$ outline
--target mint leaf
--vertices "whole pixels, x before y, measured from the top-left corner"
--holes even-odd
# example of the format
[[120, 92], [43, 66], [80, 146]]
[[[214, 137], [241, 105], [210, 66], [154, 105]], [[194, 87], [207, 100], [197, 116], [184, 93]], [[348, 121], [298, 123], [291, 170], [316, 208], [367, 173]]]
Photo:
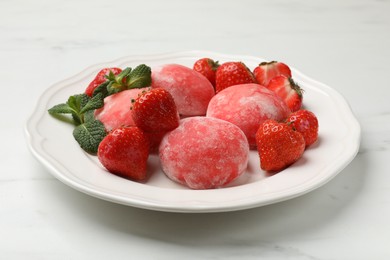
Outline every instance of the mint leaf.
[[92, 154], [96, 154], [100, 143], [104, 138], [107, 134], [104, 126], [103, 123], [98, 120], [92, 120], [94, 121], [85, 122], [85, 123], [78, 126], [74, 129], [73, 134], [74, 137], [79, 144], [82, 149], [87, 152]]
[[103, 97], [103, 98], [107, 96], [108, 96], [108, 91], [107, 89], [110, 83], [111, 85], [111, 82], [109, 81], [105, 81], [105, 82], [101, 84], [96, 88], [95, 89], [92, 95], [92, 96], [96, 96], [97, 94], [102, 93]]
[[68, 114], [72, 114], [73, 112], [73, 111], [69, 106], [69, 105], [65, 103], [61, 103], [61, 104], [56, 105], [49, 109], [48, 110], [49, 114], [55, 118], [62, 121], [73, 124], [76, 122], [71, 118], [66, 115]]
[[69, 97], [67, 102], [68, 106], [72, 109], [72, 116], [77, 126], [83, 122], [81, 110], [83, 105], [84, 105], [88, 102], [89, 98], [87, 95], [83, 94], [77, 94]]
[[133, 70], [132, 70], [128, 77], [126, 81], [127, 89], [136, 88], [140, 88], [147, 87], [151, 85], [151, 68], [145, 65], [146, 64], [142, 64], [138, 66]]
[[84, 113], [90, 110], [95, 110], [93, 109], [99, 108], [103, 106], [104, 102], [103, 97], [102, 99], [103, 94], [99, 94], [92, 98], [85, 94], [77, 94], [69, 97], [66, 103], [62, 103], [54, 106], [48, 110], [50, 114], [59, 118], [59, 114], [71, 114], [73, 119], [73, 123], [77, 125], [83, 124], [85, 120], [84, 117]]
[[74, 113], [78, 113], [81, 107], [81, 95], [73, 95], [69, 97], [67, 103], [71, 109], [72, 109]]
[[79, 113], [82, 107], [85, 106], [86, 102], [87, 104], [89, 100], [90, 99], [88, 95], [84, 94], [77, 94], [69, 97], [67, 103], [76, 113]]
[[79, 94], [77, 95], [80, 100], [80, 108], [83, 108], [89, 101], [91, 99], [87, 94], [83, 93], [84, 94]]
[[95, 110], [90, 110], [86, 112], [85, 112], [83, 116], [84, 118], [84, 123], [88, 122], [93, 121], [95, 120], [94, 111]]
[[144, 64], [142, 64], [133, 69], [129, 67], [125, 68], [122, 72], [117, 75], [111, 73], [106, 77], [108, 81], [107, 90], [107, 95], [111, 95], [122, 91], [127, 89], [140, 88], [147, 87], [151, 85], [151, 68]]
[[54, 114], [70, 114], [74, 111], [69, 107], [69, 105], [65, 103], [61, 103], [61, 104], [56, 105], [49, 109], [48, 112], [53, 115]]
[[83, 105], [80, 111], [81, 115], [82, 114], [88, 111], [100, 108], [101, 107], [104, 105], [104, 98], [102, 93], [98, 93], [97, 95], [93, 96], [93, 97], [88, 99], [87, 103]]

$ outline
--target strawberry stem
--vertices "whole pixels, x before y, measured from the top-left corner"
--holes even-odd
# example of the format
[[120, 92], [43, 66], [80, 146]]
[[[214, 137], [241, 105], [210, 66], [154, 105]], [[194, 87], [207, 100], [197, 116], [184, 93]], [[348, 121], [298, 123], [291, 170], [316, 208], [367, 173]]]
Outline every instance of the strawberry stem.
[[262, 62], [258, 65], [260, 66], [269, 65], [273, 65], [271, 64], [277, 63], [277, 61], [273, 61], [267, 62], [269, 61], [266, 61]]

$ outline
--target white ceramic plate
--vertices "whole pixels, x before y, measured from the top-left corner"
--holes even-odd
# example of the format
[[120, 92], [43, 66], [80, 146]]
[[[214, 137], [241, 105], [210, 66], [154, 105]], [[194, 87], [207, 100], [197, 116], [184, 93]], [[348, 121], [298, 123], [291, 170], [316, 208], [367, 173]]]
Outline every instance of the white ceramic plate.
[[102, 199], [122, 204], [148, 209], [176, 212], [217, 212], [238, 210], [261, 206], [282, 201], [304, 194], [317, 188], [329, 181], [348, 165], [357, 153], [360, 142], [360, 127], [344, 98], [333, 89], [308, 77], [292, 67], [293, 77], [305, 91], [304, 98], [305, 108], [314, 112], [317, 116], [320, 124], [318, 143], [306, 150], [302, 158], [292, 166], [270, 177], [260, 169], [257, 151], [251, 151], [250, 160], [247, 172], [228, 187], [214, 190], [191, 190], [169, 180], [160, 169], [157, 156], [151, 156], [148, 163], [151, 178], [145, 183], [135, 182], [112, 175], [103, 168], [95, 156], [91, 156], [82, 151], [72, 136], [73, 125], [54, 118], [47, 113], [48, 109], [56, 104], [65, 102], [70, 95], [81, 93], [101, 68], [115, 66], [124, 68], [128, 66], [133, 67], [143, 63], [152, 67], [160, 64], [177, 63], [191, 67], [196, 60], [203, 57], [211, 57], [221, 62], [230, 61], [244, 61], [251, 70], [264, 59], [256, 57], [239, 56], [197, 51], [148, 56], [131, 56], [93, 66], [78, 74], [54, 85], [42, 94], [26, 126], [26, 130], [29, 147], [36, 158], [59, 180], [77, 190]]

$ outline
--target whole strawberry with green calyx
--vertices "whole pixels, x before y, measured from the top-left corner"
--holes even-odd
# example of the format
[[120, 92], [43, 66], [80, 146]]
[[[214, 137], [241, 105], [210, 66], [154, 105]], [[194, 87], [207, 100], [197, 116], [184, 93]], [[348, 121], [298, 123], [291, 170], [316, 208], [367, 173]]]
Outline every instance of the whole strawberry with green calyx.
[[209, 58], [201, 58], [195, 62], [192, 69], [198, 72], [207, 78], [214, 87], [215, 87], [216, 70], [220, 65], [218, 61], [214, 61], [213, 59]]
[[105, 96], [111, 95], [127, 89], [139, 88], [148, 87], [151, 85], [151, 68], [145, 64], [141, 64], [133, 69], [129, 67], [126, 68], [118, 74], [116, 74], [110, 70], [109, 75], [105, 76], [107, 80], [94, 89], [92, 96], [102, 93], [104, 97]]
[[219, 66], [216, 72], [216, 83], [215, 87], [217, 93], [224, 89], [234, 85], [250, 83], [256, 83], [256, 80], [251, 71], [247, 67], [244, 63], [240, 62], [226, 62]]
[[267, 120], [261, 124], [256, 134], [257, 147], [260, 159], [260, 165], [263, 170], [273, 172], [281, 171], [282, 170], [294, 163], [300, 159], [305, 149], [305, 140], [301, 133], [295, 131], [288, 125], [284, 123], [279, 123], [273, 120]]
[[263, 62], [258, 65], [253, 71], [253, 73], [256, 79], [258, 84], [265, 86], [267, 86], [270, 81], [275, 77], [281, 75], [283, 75], [287, 77], [291, 77], [292, 76], [290, 68], [285, 64], [281, 62], [276, 61], [273, 61], [269, 62]]
[[150, 133], [162, 132], [166, 132], [175, 129], [179, 124], [179, 116], [175, 102], [171, 94], [166, 90], [162, 88], [155, 88], [157, 89], [152, 89], [141, 94], [138, 98], [133, 101], [132, 110], [132, 114], [135, 125], [144, 131]]
[[149, 145], [148, 140], [142, 130], [135, 126], [131, 127], [126, 127], [118, 128], [109, 133], [100, 143], [98, 149], [98, 158], [101, 163], [109, 172], [119, 176], [138, 181], [144, 180], [147, 176], [147, 161], [149, 154]]
[[300, 87], [291, 77], [287, 77], [283, 75], [281, 75], [273, 78], [266, 87], [274, 92], [283, 100], [284, 100], [287, 105], [292, 112], [298, 111], [301, 107], [302, 105], [303, 95], [303, 91]]
[[314, 113], [310, 111], [306, 110], [300, 110], [290, 114], [286, 120], [286, 123], [292, 127], [295, 130], [301, 133], [303, 136], [305, 140], [306, 147], [316, 142], [318, 138], [318, 129], [319, 127], [318, 120]]
[[98, 86], [107, 81], [107, 76], [110, 74], [117, 75], [122, 72], [122, 69], [114, 67], [112, 68], [104, 68], [99, 71], [95, 77], [89, 84], [84, 93], [90, 97], [92, 97], [95, 90]]

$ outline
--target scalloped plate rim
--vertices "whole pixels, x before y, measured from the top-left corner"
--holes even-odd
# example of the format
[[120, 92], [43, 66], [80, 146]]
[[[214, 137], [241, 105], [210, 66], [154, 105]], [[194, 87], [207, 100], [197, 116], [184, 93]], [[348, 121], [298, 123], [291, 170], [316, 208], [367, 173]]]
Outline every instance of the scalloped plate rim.
[[[228, 193], [230, 188], [197, 191], [191, 190], [173, 190], [157, 187], [148, 187], [152, 192], [147, 196], [143, 196], [142, 192], [130, 196], [99, 188], [71, 177], [73, 173], [66, 170], [66, 167], [59, 162], [60, 158], [52, 158], [50, 151], [46, 151], [43, 145], [47, 138], [38, 132], [39, 123], [43, 117], [47, 116], [46, 107], [53, 96], [59, 91], [66, 88], [70, 83], [79, 81], [83, 78], [93, 75], [98, 69], [104, 66], [130, 62], [136, 60], [145, 60], [149, 61], [179, 59], [185, 58], [194, 59], [204, 57], [217, 57], [225, 59], [246, 61], [250, 60], [265, 61], [262, 58], [251, 56], [223, 54], [209, 51], [186, 51], [147, 55], [131, 55], [119, 58], [110, 62], [101, 63], [90, 66], [72, 77], [63, 80], [49, 87], [40, 97], [34, 109], [25, 126], [25, 130], [28, 146], [32, 153], [49, 171], [53, 176], [67, 185], [82, 192], [98, 198], [117, 203], [141, 208], [161, 211], [197, 213], [206, 212], [221, 212], [245, 209], [268, 205], [293, 198], [307, 193], [327, 183], [347, 166], [357, 154], [360, 143], [360, 127], [349, 105], [342, 95], [330, 87], [320, 82], [313, 80], [291, 66], [293, 74], [312, 88], [325, 93], [336, 104], [340, 106], [338, 111], [345, 119], [344, 123], [349, 125], [351, 130], [344, 141], [343, 157], [334, 163], [329, 165], [318, 175], [301, 185], [284, 190], [259, 196], [255, 191], [251, 196], [232, 198], [220, 201], [210, 201], [194, 198], [194, 194], [211, 195]], [[187, 196], [187, 200], [177, 201], [163, 200], [159, 199], [160, 192], [168, 192], [174, 195]], [[256, 186], [256, 182], [234, 187], [233, 189], [247, 192], [250, 186]], [[316, 149], [322, 149], [320, 144]], [[157, 194], [153, 198], [153, 192]], [[146, 184], [136, 184], [137, 186]]]

